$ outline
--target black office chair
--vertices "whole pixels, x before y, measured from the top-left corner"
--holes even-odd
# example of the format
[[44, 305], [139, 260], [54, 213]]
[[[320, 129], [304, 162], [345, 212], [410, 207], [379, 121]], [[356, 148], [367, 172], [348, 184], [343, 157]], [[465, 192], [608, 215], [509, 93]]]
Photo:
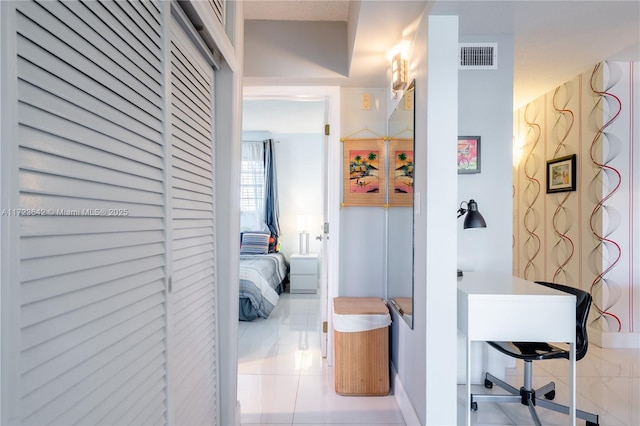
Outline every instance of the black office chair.
[[[477, 402], [496, 402], [500, 403], [517, 402], [527, 406], [536, 425], [542, 425], [535, 410], [535, 405], [561, 413], [570, 414], [569, 407], [551, 401], [555, 396], [555, 383], [551, 382], [535, 391], [532, 387], [532, 361], [562, 358], [569, 359], [570, 351], [542, 342], [497, 342], [489, 341], [488, 344], [499, 351], [509, 356], [524, 360], [524, 384], [519, 390], [487, 372], [483, 383], [486, 388], [492, 388], [494, 383], [509, 392], [509, 395], [483, 394], [471, 394], [471, 409], [475, 412], [478, 408]], [[588, 347], [588, 342], [586, 324], [592, 300], [591, 294], [576, 288], [559, 284], [536, 281], [536, 283], [542, 285], [575, 295], [577, 300], [576, 311], [576, 360], [582, 359], [586, 354]], [[576, 417], [586, 420], [586, 426], [598, 426], [598, 415], [576, 409]], [[545, 399], [537, 398], [536, 395], [544, 395]]]

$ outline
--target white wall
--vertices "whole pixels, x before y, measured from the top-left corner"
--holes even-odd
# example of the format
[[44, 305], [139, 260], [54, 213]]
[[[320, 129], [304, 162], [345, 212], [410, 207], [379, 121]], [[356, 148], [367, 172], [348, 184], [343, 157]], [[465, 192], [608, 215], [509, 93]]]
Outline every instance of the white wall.
[[[512, 270], [512, 241], [513, 229], [512, 188], [513, 84], [513, 36], [460, 36], [461, 42], [498, 43], [498, 70], [459, 70], [459, 104], [458, 135], [481, 137], [481, 172], [477, 174], [458, 174], [458, 203], [474, 199], [487, 223], [487, 228], [463, 229], [464, 216], [458, 220], [458, 267], [464, 271], [496, 271], [510, 274]], [[487, 344], [474, 342], [473, 347], [472, 383], [481, 383], [482, 372], [488, 371], [500, 378], [504, 378], [504, 367], [513, 365], [513, 361], [495, 351], [487, 350]], [[465, 383], [465, 364], [464, 353], [466, 342], [464, 335], [458, 334], [458, 383]]]
[[247, 20], [245, 24], [245, 53], [244, 57], [245, 77], [245, 84], [291, 84], [292, 77], [283, 78], [282, 76], [295, 76], [295, 78], [339, 78], [347, 75], [347, 22], [314, 22]]
[[415, 104], [415, 154], [416, 170], [414, 188], [419, 199], [416, 208], [414, 236], [415, 245], [414, 278], [414, 326], [413, 331], [394, 314], [392, 329], [392, 361], [397, 371], [397, 379], [409, 401], [399, 401], [402, 407], [411, 406], [420, 424], [448, 425], [457, 424], [456, 351], [456, 239], [450, 237], [456, 233], [457, 184], [455, 162], [458, 125], [458, 77], [456, 59], [458, 36], [458, 17], [428, 16], [424, 13], [411, 46], [409, 58], [410, 78], [416, 79]]
[[478, 208], [487, 222], [487, 228], [471, 229], [463, 230], [463, 218], [458, 219], [458, 267], [463, 270], [476, 271], [497, 271], [511, 274], [512, 269], [512, 237], [513, 233], [512, 184], [513, 93], [513, 36], [460, 36], [461, 42], [482, 42], [498, 44], [498, 70], [459, 70], [459, 106], [458, 129], [459, 135], [481, 137], [481, 172], [477, 174], [458, 174], [458, 203], [474, 199], [478, 204]]
[[280, 205], [281, 250], [288, 259], [292, 253], [299, 253], [299, 241], [298, 216], [303, 216], [312, 221], [306, 230], [309, 234], [309, 253], [321, 253], [321, 242], [315, 239], [321, 230], [322, 202], [323, 198], [322, 189], [322, 163], [323, 159], [322, 144], [325, 137], [321, 134], [292, 134], [276, 133], [273, 138], [277, 141], [276, 148], [276, 159], [278, 178], [278, 188]]
[[[384, 249], [385, 211], [383, 207], [363, 207], [343, 206], [340, 213], [341, 232], [340, 237], [340, 255], [341, 259], [339, 296], [364, 297], [386, 297], [385, 280]], [[341, 134], [343, 138], [351, 135], [355, 138], [376, 138], [386, 134], [387, 112], [387, 91], [383, 89], [361, 88], [341, 88]], [[368, 110], [361, 109], [361, 98], [363, 93], [369, 93], [372, 107]]]

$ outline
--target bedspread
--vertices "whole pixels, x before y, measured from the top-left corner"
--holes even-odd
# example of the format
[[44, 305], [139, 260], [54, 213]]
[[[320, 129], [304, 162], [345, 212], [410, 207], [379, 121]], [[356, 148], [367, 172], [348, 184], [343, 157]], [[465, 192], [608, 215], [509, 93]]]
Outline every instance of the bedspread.
[[[240, 320], [252, 320], [258, 317], [267, 318], [275, 306], [279, 298], [279, 294], [282, 290], [281, 284], [285, 279], [287, 275], [287, 263], [284, 257], [281, 253], [271, 253], [262, 255], [240, 255], [240, 284], [239, 288], [240, 304]], [[248, 303], [245, 301], [243, 307], [243, 299], [247, 299]]]

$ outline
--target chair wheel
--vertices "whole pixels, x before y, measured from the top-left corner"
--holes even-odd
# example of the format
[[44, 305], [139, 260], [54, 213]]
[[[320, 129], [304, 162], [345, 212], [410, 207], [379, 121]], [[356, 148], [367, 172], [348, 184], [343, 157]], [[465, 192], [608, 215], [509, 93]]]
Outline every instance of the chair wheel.
[[484, 383], [484, 387], [488, 389], [491, 389], [493, 387], [493, 383], [489, 380], [485, 378]]
[[471, 409], [472, 411], [476, 411], [478, 410], [478, 406], [477, 402], [473, 401], [471, 403]]
[[545, 394], [544, 393], [544, 397], [549, 400], [553, 400], [555, 397], [555, 390], [552, 390]]

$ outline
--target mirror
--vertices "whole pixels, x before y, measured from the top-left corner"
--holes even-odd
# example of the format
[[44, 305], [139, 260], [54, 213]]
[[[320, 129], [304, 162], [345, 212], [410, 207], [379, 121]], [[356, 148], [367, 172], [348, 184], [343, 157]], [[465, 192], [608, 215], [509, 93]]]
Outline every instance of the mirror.
[[[388, 175], [390, 179], [389, 194], [390, 199], [387, 216], [387, 300], [409, 327], [413, 329], [413, 226], [414, 220], [413, 211], [413, 175], [414, 145], [414, 99], [415, 83], [411, 82], [404, 95], [391, 115], [388, 123], [389, 147], [389, 171]], [[393, 202], [392, 199], [403, 198], [405, 202]]]

